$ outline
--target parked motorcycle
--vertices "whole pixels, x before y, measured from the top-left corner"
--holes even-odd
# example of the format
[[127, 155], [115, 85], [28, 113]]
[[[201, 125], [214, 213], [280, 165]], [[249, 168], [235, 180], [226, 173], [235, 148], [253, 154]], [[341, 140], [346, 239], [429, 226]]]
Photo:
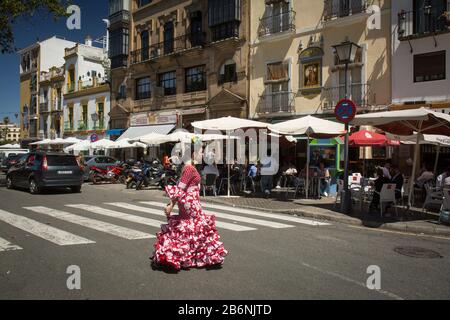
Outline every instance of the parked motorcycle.
[[95, 166], [91, 166], [90, 176], [90, 180], [94, 184], [98, 184], [102, 182], [121, 183], [125, 183], [126, 179], [125, 171], [126, 167], [122, 162], [120, 165], [114, 166], [108, 166], [107, 169], [102, 169]]
[[170, 165], [168, 168], [164, 169], [164, 171], [161, 178], [161, 181], [160, 185], [163, 190], [167, 185], [176, 185], [180, 177], [180, 166], [174, 165]]

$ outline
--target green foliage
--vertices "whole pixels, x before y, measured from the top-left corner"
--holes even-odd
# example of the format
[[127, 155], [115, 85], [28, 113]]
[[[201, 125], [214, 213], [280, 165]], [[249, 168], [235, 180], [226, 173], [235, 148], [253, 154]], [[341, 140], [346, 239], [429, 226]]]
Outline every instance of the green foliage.
[[39, 16], [41, 14], [51, 14], [56, 21], [59, 18], [69, 16], [66, 12], [67, 7], [70, 1], [68, 0], [0, 0], [0, 51], [2, 54], [15, 52], [14, 41], [14, 35], [12, 29], [13, 24], [20, 18], [29, 19], [35, 16]]

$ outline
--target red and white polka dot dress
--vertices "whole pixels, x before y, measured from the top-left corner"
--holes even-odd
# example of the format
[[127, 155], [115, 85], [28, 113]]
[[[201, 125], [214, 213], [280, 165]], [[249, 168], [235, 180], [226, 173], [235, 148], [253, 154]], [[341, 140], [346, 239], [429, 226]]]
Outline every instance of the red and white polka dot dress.
[[157, 235], [157, 240], [154, 246], [155, 250], [152, 257], [153, 261], [160, 265], [167, 265], [177, 269], [195, 267], [202, 267], [222, 264], [225, 257], [228, 253], [224, 246], [216, 229], [215, 220], [215, 216], [205, 215], [200, 204], [200, 186], [201, 178], [195, 167], [191, 165], [186, 165], [183, 171], [182, 176], [177, 186], [166, 186], [165, 190], [170, 199], [176, 199], [179, 210], [179, 215], [170, 216], [167, 224], [162, 225], [162, 230]]

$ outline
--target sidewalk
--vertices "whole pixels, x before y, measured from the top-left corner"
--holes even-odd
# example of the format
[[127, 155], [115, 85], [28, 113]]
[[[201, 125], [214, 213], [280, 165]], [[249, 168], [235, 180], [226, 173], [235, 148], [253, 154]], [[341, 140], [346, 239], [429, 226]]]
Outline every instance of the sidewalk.
[[332, 221], [346, 224], [391, 230], [410, 233], [431, 235], [450, 236], [450, 227], [448, 226], [439, 224], [437, 213], [422, 213], [421, 210], [416, 208], [412, 213], [405, 213], [403, 208], [398, 208], [399, 217], [395, 217], [395, 213], [391, 208], [389, 216], [381, 218], [379, 213], [375, 213], [369, 214], [365, 212], [359, 212], [359, 208], [354, 208], [352, 215], [348, 215], [338, 212], [339, 206], [334, 206], [335, 198], [323, 198], [319, 200], [314, 199], [308, 200], [304, 199], [291, 201], [291, 200], [286, 201], [275, 199], [271, 199], [243, 197], [234, 197], [230, 198], [222, 197], [205, 197], [201, 201], [226, 205], [232, 207], [244, 208], [275, 213], [279, 213], [295, 215], [321, 220]]

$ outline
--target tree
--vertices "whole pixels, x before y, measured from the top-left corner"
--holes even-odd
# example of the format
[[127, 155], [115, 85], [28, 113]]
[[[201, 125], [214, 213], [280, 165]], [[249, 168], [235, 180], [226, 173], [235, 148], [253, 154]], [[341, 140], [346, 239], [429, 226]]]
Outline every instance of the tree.
[[10, 122], [10, 121], [9, 117], [4, 117], [3, 119], [3, 123], [4, 127], [2, 131], [3, 140], [2, 138], [2, 140], [6, 141], [8, 136], [9, 130], [8, 126]]
[[14, 37], [12, 29], [15, 22], [20, 18], [29, 19], [40, 13], [46, 13], [52, 15], [55, 20], [59, 18], [68, 16], [66, 9], [69, 4], [69, 0], [0, 0], [0, 51], [2, 54], [15, 52], [14, 41]]

